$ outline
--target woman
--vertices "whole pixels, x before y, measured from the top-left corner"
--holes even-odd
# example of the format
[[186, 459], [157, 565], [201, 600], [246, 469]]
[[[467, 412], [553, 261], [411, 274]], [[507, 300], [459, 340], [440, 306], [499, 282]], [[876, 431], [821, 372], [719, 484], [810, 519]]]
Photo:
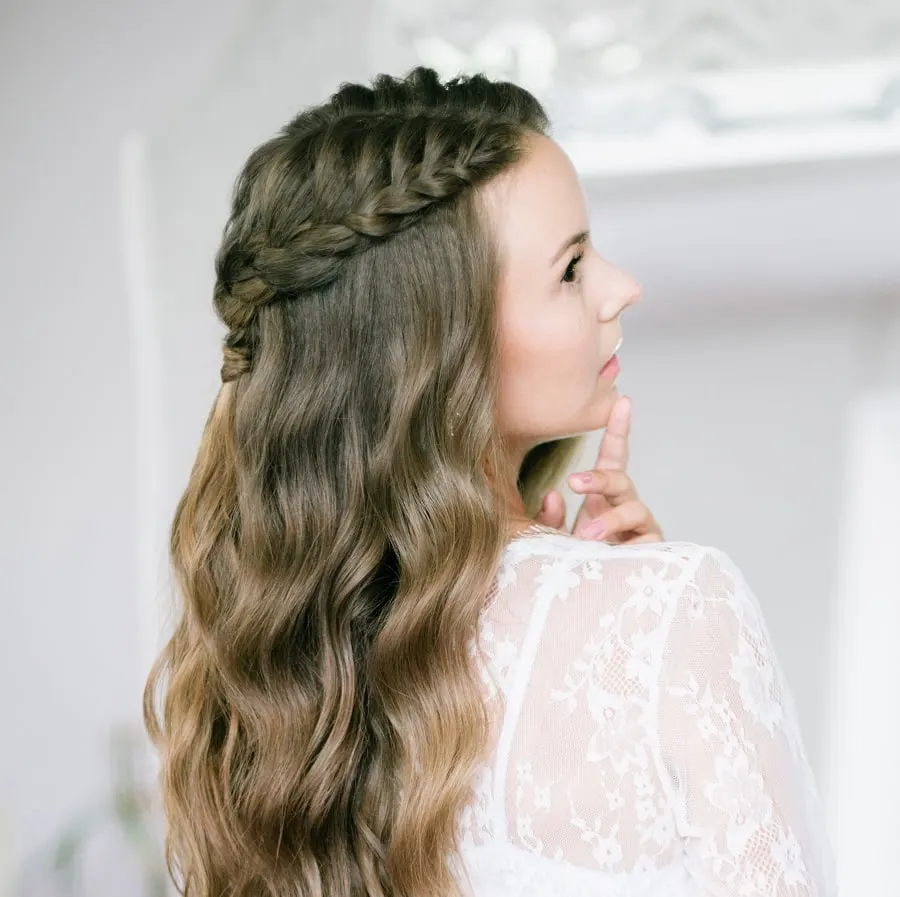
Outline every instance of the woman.
[[[304, 112], [252, 153], [240, 175], [216, 263], [215, 308], [226, 325], [222, 382], [171, 532], [171, 555], [184, 601], [176, 627], [146, 685], [145, 722], [161, 752], [170, 869], [191, 897], [399, 895], [820, 895], [832, 893], [828, 850], [796, 721], [755, 598], [725, 553], [689, 542], [666, 542], [626, 476], [621, 442], [581, 488], [591, 494], [569, 534], [558, 492], [543, 503], [592, 429], [627, 435], [609, 415], [626, 401], [614, 388], [621, 313], [640, 297], [638, 285], [600, 256], [591, 242], [582, 188], [535, 98], [516, 86], [475, 76], [442, 84], [433, 71], [417, 68], [404, 81], [380, 76], [371, 87], [346, 83], [327, 103]], [[601, 510], [605, 541], [587, 528]], [[166, 688], [158, 711], [154, 697], [165, 673]]]

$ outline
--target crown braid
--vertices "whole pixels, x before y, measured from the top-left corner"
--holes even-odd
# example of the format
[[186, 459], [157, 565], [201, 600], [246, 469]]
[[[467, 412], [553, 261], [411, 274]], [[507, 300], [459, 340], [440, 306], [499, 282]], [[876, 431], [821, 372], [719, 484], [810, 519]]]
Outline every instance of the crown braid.
[[[437, 204], [454, 201], [465, 189], [483, 182], [507, 166], [507, 146], [524, 131], [515, 114], [504, 116], [479, 110], [480, 75], [442, 85], [432, 71], [418, 68], [404, 82], [380, 75], [372, 89], [354, 84], [344, 85], [330, 103], [297, 116], [279, 135], [253, 152], [236, 184], [232, 211], [216, 261], [215, 309], [230, 331], [224, 340], [223, 383], [251, 370], [258, 341], [257, 311], [263, 306], [326, 287], [339, 278], [346, 259], [415, 224]], [[292, 203], [293, 220], [285, 220], [276, 198], [283, 194], [296, 194], [305, 217], [296, 221], [296, 203]]]

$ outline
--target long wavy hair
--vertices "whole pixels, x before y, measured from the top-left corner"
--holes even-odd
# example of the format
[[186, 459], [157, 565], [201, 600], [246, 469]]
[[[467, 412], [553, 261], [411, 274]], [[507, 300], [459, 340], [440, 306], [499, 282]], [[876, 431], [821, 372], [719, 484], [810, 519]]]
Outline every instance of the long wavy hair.
[[[474, 664], [473, 638], [507, 538], [509, 518], [485, 471], [500, 474], [509, 455], [494, 418], [499, 378], [496, 297], [501, 258], [479, 187], [517, 162], [526, 150], [525, 137], [549, 127], [540, 103], [521, 87], [475, 75], [442, 83], [431, 69], [418, 68], [402, 79], [379, 75], [370, 86], [344, 83], [328, 102], [304, 111], [250, 155], [236, 181], [230, 214], [216, 258], [215, 310], [227, 328], [221, 382], [171, 528], [170, 555], [180, 596], [174, 628], [146, 683], [143, 708], [146, 727], [160, 754], [168, 868], [181, 893], [195, 897], [441, 897], [459, 892], [449, 859], [458, 853], [457, 815], [471, 798], [471, 781], [484, 752], [490, 726]], [[531, 452], [514, 478], [530, 515], [571, 462], [584, 437], [545, 443]]]

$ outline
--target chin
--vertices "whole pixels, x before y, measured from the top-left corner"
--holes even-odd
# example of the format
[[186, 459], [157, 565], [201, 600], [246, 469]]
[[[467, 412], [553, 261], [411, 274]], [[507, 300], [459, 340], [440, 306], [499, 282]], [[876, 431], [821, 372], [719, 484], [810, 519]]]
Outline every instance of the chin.
[[604, 402], [598, 411], [593, 412], [588, 416], [585, 425], [580, 429], [574, 430], [552, 437], [554, 440], [584, 436], [605, 428], [608, 424], [616, 395], [610, 397], [610, 400]]
[[593, 416], [595, 422], [591, 429], [594, 430], [604, 428], [607, 426], [614, 406], [619, 397], [618, 390], [614, 384], [603, 396], [597, 403], [597, 413]]

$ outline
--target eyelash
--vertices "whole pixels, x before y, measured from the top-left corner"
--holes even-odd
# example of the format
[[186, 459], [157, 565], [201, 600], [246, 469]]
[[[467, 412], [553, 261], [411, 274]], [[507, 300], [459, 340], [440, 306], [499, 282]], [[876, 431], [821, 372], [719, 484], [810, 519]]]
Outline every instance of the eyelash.
[[570, 274], [574, 278], [576, 268], [579, 262], [582, 260], [584, 253], [582, 252], [572, 258], [572, 259], [568, 265], [563, 276], [562, 283], [570, 285], [576, 282], [574, 279], [569, 280]]

